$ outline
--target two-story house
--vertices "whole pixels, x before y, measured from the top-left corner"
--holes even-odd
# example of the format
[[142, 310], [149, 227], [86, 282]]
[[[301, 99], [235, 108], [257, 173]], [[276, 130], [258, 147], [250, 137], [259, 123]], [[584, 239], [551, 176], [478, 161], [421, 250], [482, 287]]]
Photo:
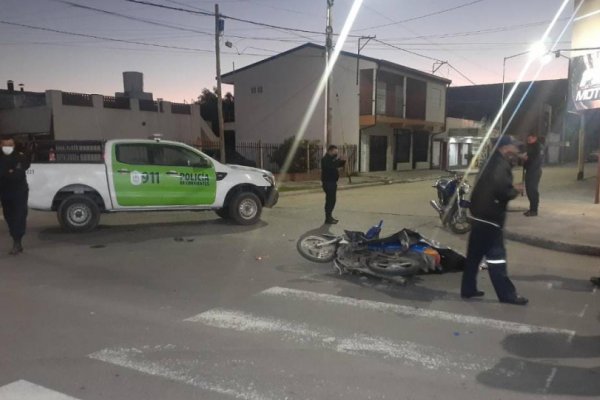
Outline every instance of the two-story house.
[[[450, 81], [424, 72], [393, 63], [347, 52], [342, 52], [333, 70], [331, 87], [332, 143], [354, 145], [359, 147], [358, 168], [362, 172], [418, 169], [431, 167], [431, 136], [444, 131], [446, 112], [446, 94]], [[310, 43], [301, 46], [223, 75], [223, 83], [235, 85], [235, 120], [236, 142], [257, 141], [280, 143], [288, 138], [296, 135], [324, 70], [324, 47]], [[310, 120], [304, 139], [323, 141], [325, 129], [325, 103], [323, 93], [316, 111]]]

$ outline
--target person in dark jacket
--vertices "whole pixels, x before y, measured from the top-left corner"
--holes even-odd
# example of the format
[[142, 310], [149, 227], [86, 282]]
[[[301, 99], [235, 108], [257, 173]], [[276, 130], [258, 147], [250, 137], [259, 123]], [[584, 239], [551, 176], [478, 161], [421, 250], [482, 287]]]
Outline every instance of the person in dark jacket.
[[529, 303], [527, 299], [518, 295], [514, 286], [507, 274], [506, 255], [503, 234], [503, 230], [508, 202], [522, 192], [522, 188], [513, 186], [513, 177], [509, 157], [518, 153], [518, 149], [509, 136], [502, 136], [496, 144], [496, 149], [482, 170], [471, 196], [471, 208], [472, 229], [469, 239], [465, 268], [462, 279], [461, 296], [466, 299], [483, 296], [484, 292], [477, 290], [477, 276], [482, 258], [486, 257], [489, 275], [498, 298], [500, 302], [521, 305]]
[[321, 161], [321, 177], [323, 192], [324, 190], [326, 196], [325, 207], [325, 224], [336, 224], [340, 221], [334, 218], [332, 214], [336, 203], [337, 185], [339, 177], [339, 169], [345, 165], [345, 160], [338, 159], [338, 148], [331, 144], [328, 148], [327, 152]]
[[16, 255], [23, 251], [22, 240], [26, 230], [26, 221], [28, 209], [28, 195], [29, 191], [26, 176], [26, 172], [30, 166], [30, 160], [25, 151], [20, 151], [16, 149], [16, 144], [14, 140], [10, 138], [5, 138], [1, 140], [0, 164], [0, 199], [3, 211], [4, 218], [8, 225], [10, 234], [13, 240], [13, 247], [9, 254]]
[[525, 172], [525, 186], [530, 205], [529, 210], [523, 214], [528, 217], [534, 217], [538, 215], [539, 197], [539, 185], [542, 175], [543, 153], [543, 146], [536, 134], [532, 133], [527, 137], [527, 152], [525, 156], [524, 170]]

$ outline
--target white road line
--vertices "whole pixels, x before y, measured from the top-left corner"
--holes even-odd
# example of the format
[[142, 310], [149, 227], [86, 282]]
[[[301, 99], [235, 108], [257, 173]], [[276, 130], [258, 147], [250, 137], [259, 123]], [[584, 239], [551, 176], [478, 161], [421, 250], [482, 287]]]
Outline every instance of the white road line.
[[269, 400], [279, 398], [257, 392], [254, 388], [254, 383], [243, 383], [228, 379], [217, 378], [211, 379], [198, 376], [185, 367], [167, 360], [163, 362], [147, 360], [146, 355], [154, 356], [168, 350], [176, 350], [175, 346], [169, 345], [167, 346], [160, 346], [137, 348], [108, 348], [88, 355], [89, 358], [137, 371], [146, 374], [190, 385], [203, 390], [230, 396], [236, 399], [245, 400]]
[[544, 389], [544, 393], [548, 393], [548, 391], [557, 373], [557, 368], [555, 367], [553, 367], [546, 381], [545, 387]]
[[0, 400], [77, 400], [76, 398], [51, 390], [39, 385], [23, 380], [19, 380], [0, 387]]
[[365, 310], [391, 313], [406, 316], [438, 319], [456, 323], [480, 326], [509, 333], [543, 333], [562, 334], [570, 336], [575, 335], [575, 331], [513, 322], [480, 317], [453, 313], [448, 312], [374, 301], [356, 299], [347, 297], [279, 287], [274, 287], [263, 291], [258, 295], [285, 297], [298, 300], [303, 300], [315, 302], [322, 302], [330, 304], [355, 307]]
[[219, 309], [214, 309], [184, 320], [190, 322], [198, 322], [213, 327], [260, 334], [269, 333], [281, 334], [284, 339], [298, 343], [314, 345], [341, 353], [356, 355], [375, 355], [393, 359], [399, 359], [412, 365], [418, 365], [427, 369], [444, 370], [455, 373], [459, 371], [481, 371], [494, 365], [493, 360], [475, 356], [448, 352], [435, 347], [422, 345], [407, 341], [394, 341], [384, 338], [365, 335], [355, 335], [347, 337], [339, 337], [324, 329], [311, 327], [307, 324], [278, 319], [262, 317], [239, 311]]
[[586, 312], [589, 307], [589, 304], [585, 304], [585, 306], [584, 306], [582, 311], [578, 314], [578, 317], [582, 318], [584, 317]]

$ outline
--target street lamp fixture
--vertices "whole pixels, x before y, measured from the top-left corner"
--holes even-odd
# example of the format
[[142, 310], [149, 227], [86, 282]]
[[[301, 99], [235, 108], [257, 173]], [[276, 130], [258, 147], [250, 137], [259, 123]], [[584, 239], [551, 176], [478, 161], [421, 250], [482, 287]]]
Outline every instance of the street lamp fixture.
[[[529, 55], [531, 60], [538, 59], [542, 65], [546, 65], [552, 61], [552, 54], [558, 59], [561, 55], [559, 50], [553, 53], [548, 50], [547, 46], [541, 41], [537, 42], [533, 43], [528, 51], [505, 57], [504, 56], [503, 63], [502, 86], [501, 103], [501, 107], [504, 102], [505, 94], [506, 62], [507, 60], [519, 57], [525, 55]], [[503, 112], [500, 118], [500, 131], [502, 134], [504, 128], [503, 123]]]

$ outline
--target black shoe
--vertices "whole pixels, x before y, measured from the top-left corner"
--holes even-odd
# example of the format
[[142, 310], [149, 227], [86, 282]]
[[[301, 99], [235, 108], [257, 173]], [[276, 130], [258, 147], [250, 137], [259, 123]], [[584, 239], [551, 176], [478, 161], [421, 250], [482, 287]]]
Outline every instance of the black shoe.
[[21, 242], [19, 241], [15, 241], [13, 245], [13, 247], [9, 253], [11, 255], [17, 255], [23, 252], [23, 248]]
[[528, 304], [529, 300], [527, 298], [520, 296], [516, 296], [514, 299], [501, 301], [499, 302], [507, 304], [519, 305], [523, 306], [527, 304]]
[[482, 291], [477, 291], [471, 294], [465, 294], [461, 293], [461, 297], [464, 299], [469, 299], [478, 297], [482, 297], [486, 294]]
[[333, 224], [337, 224], [339, 221], [334, 218], [327, 218], [325, 222], [325, 224], [329, 224], [329, 225]]
[[529, 217], [534, 217], [538, 216], [538, 212], [536, 211], [532, 211], [530, 210], [526, 212], [525, 211], [524, 216]]
[[590, 280], [594, 285], [599, 286], [600, 286], [600, 277], [592, 277]]

